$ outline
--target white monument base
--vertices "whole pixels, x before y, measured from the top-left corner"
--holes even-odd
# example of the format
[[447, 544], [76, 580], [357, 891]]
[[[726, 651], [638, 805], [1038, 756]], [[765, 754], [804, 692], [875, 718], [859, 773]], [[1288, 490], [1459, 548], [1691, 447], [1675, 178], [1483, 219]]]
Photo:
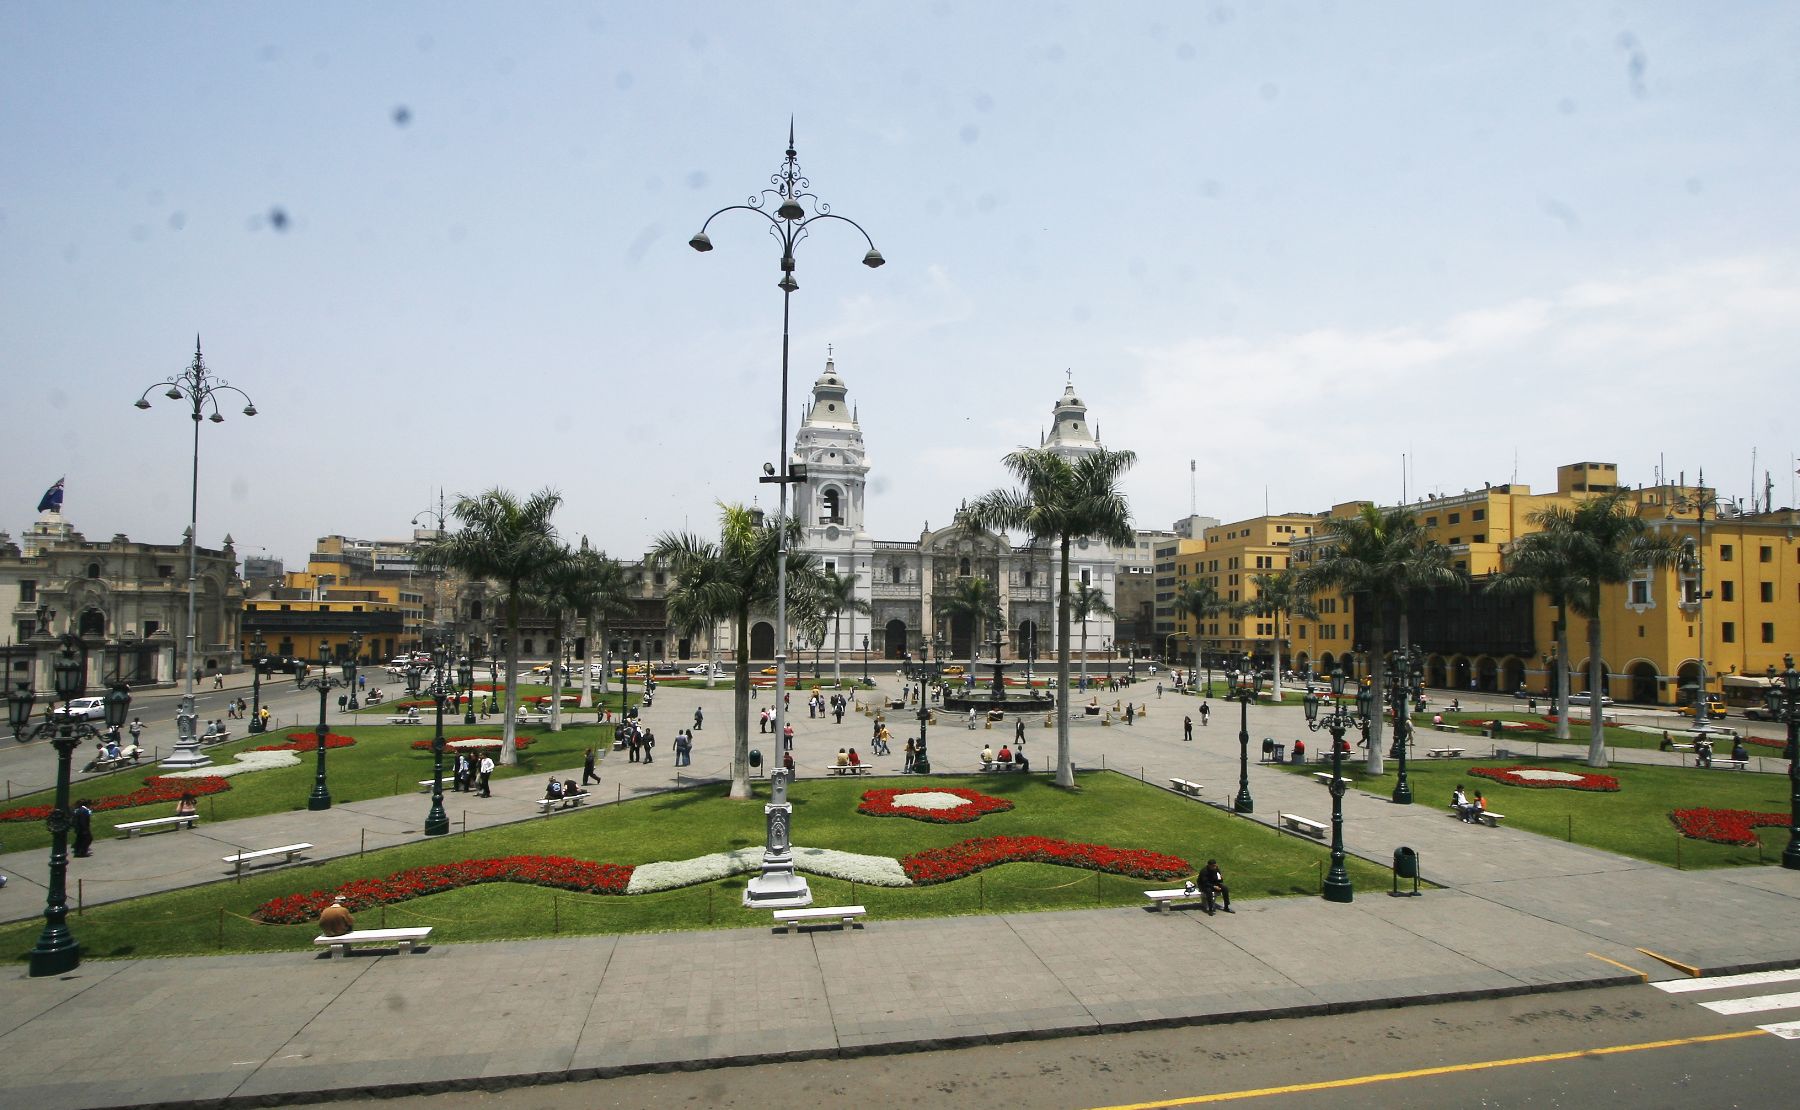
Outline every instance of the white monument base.
[[760, 874], [746, 885], [742, 903], [746, 908], [761, 909], [801, 908], [812, 904], [812, 894], [805, 880], [794, 870], [790, 838], [792, 807], [786, 800], [787, 771], [778, 768], [772, 776], [772, 802], [765, 805], [765, 817], [768, 833]]

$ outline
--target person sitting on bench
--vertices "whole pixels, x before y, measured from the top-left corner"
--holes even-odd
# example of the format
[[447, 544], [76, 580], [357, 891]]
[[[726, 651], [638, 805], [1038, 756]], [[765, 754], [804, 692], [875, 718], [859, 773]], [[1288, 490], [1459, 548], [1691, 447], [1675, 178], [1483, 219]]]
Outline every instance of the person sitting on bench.
[[853, 767], [862, 765], [858, 752], [854, 748], [850, 748], [848, 752], [848, 765]]
[[1472, 805], [1469, 800], [1462, 785], [1458, 784], [1454, 791], [1451, 805], [1455, 810], [1462, 821], [1467, 822], [1474, 820], [1472, 816]]
[[1702, 737], [1695, 740], [1696, 766], [1710, 769], [1713, 754], [1712, 745], [1708, 739]]
[[980, 753], [980, 761], [984, 764], [991, 764], [994, 760], [994, 753], [990, 746], [984, 746]]
[[562, 788], [563, 808], [569, 808], [577, 804], [574, 796], [582, 792], [573, 779], [563, 780]]
[[564, 794], [564, 788], [562, 782], [556, 779], [552, 775], [547, 784], [545, 798], [547, 800], [559, 800], [563, 798]]
[[327, 936], [342, 936], [355, 930], [355, 923], [345, 904], [346, 898], [340, 895], [335, 897], [332, 903], [322, 911], [319, 921], [320, 932]]
[[836, 766], [841, 767], [845, 767], [849, 765], [847, 750], [840, 748], [836, 758]]
[[1013, 754], [1013, 762], [1017, 771], [1023, 773], [1029, 771], [1029, 763], [1025, 753], [1022, 747]]
[[1229, 889], [1223, 879], [1222, 874], [1216, 859], [1209, 859], [1200, 873], [1197, 884], [1203, 898], [1203, 910], [1210, 915], [1216, 913], [1215, 899], [1222, 899], [1224, 911], [1232, 914]]
[[1469, 808], [1470, 820], [1479, 824], [1487, 809], [1485, 799], [1481, 791], [1477, 790]]
[[1010, 764], [1013, 758], [1013, 754], [1008, 746], [1003, 744], [1002, 748], [998, 754], [997, 761], [1003, 764]]
[[175, 817], [190, 817], [197, 816], [198, 812], [196, 799], [193, 793], [189, 792], [183, 794], [176, 804]]

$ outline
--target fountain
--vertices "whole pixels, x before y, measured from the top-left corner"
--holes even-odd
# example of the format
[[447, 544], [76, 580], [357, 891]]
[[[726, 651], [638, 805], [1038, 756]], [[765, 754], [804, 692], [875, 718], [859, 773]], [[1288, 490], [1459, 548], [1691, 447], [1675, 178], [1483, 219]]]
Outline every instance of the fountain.
[[979, 711], [1023, 714], [1049, 711], [1055, 704], [1055, 694], [1029, 686], [1021, 690], [1009, 689], [1005, 682], [1005, 670], [1014, 665], [1000, 658], [1004, 642], [997, 637], [986, 642], [991, 649], [989, 662], [983, 664], [993, 669], [992, 681], [985, 687], [979, 685], [961, 690], [947, 689], [942, 703], [946, 710], [962, 712], [972, 708]]

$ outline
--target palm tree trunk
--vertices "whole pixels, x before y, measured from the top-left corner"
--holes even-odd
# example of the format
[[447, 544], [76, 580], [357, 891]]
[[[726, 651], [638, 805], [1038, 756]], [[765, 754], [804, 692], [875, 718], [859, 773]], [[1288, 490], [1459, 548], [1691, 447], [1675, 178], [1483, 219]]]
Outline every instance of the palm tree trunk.
[[[1368, 736], [1369, 745], [1366, 766], [1367, 774], [1382, 775], [1384, 766], [1384, 697], [1386, 681], [1384, 628], [1378, 619], [1370, 622], [1371, 633], [1370, 654], [1370, 671], [1373, 696]], [[1402, 622], [1404, 636], [1404, 615]]]
[[584, 616], [585, 648], [583, 662], [582, 690], [579, 705], [583, 707], [591, 707], [594, 703], [592, 697], [592, 674], [594, 643], [594, 622], [591, 612]]
[[503, 735], [499, 763], [504, 766], [515, 766], [518, 761], [516, 746], [517, 672], [519, 653], [519, 585], [513, 582], [508, 597], [508, 634], [504, 699]]
[[1087, 686], [1087, 621], [1083, 620], [1081, 626], [1081, 654], [1080, 685], [1084, 690]]
[[[1589, 668], [1588, 683], [1590, 702], [1590, 732], [1588, 765], [1597, 768], [1607, 767], [1603, 719], [1603, 697], [1606, 688], [1604, 661], [1602, 657], [1602, 631], [1600, 618], [1596, 615], [1589, 618], [1588, 631]], [[1598, 613], [1597, 604], [1591, 611]]]
[[1070, 732], [1070, 671], [1069, 648], [1070, 617], [1069, 606], [1070, 556], [1070, 537], [1065, 535], [1060, 538], [1060, 591], [1058, 601], [1058, 680], [1057, 703], [1058, 759], [1056, 784], [1063, 787], [1074, 787]]
[[842, 684], [841, 665], [841, 611], [834, 616], [833, 639], [833, 658], [834, 680], [835, 685], [841, 688]]
[[1274, 615], [1273, 659], [1273, 682], [1274, 702], [1278, 706], [1283, 705], [1284, 695], [1282, 683], [1282, 622], [1283, 611], [1276, 608]]
[[1563, 742], [1572, 738], [1569, 717], [1569, 684], [1567, 680], [1569, 651], [1566, 603], [1559, 603], [1555, 632], [1557, 648], [1556, 671], [1550, 678], [1552, 685], [1553, 708], [1557, 719], [1557, 738]]
[[1204, 655], [1204, 647], [1203, 638], [1197, 634], [1195, 638], [1195, 647], [1194, 668], [1190, 676], [1189, 687], [1198, 691], [1204, 700], [1210, 697], [1210, 683], [1205, 689], [1201, 689], [1201, 667]]
[[558, 635], [552, 641], [551, 670], [552, 679], [551, 702], [549, 717], [549, 726], [552, 732], [561, 732], [561, 708], [563, 641], [563, 617], [559, 610], [556, 616], [555, 627]]
[[[735, 799], [747, 799], [752, 796], [749, 779], [749, 746], [748, 733], [750, 689], [749, 614], [747, 607], [740, 612], [735, 623], [735, 649], [737, 657], [735, 669], [734, 700], [734, 731], [731, 787], [729, 797]], [[772, 746], [776, 752], [780, 752], [781, 738], [777, 736]], [[779, 755], [770, 766], [779, 763]]]

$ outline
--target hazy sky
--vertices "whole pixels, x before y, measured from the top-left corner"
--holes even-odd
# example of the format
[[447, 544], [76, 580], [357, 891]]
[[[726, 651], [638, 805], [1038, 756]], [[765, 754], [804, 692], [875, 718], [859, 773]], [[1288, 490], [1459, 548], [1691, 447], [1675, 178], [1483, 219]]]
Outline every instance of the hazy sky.
[[67, 475], [66, 516], [90, 537], [176, 542], [186, 521], [191, 429], [175, 403], [132, 409], [142, 389], [183, 369], [200, 332], [210, 369], [250, 393], [262, 414], [201, 429], [200, 538], [302, 562], [316, 535], [403, 536], [438, 491], [561, 489], [561, 530], [630, 556], [664, 530], [713, 530], [716, 500], [771, 499], [753, 478], [776, 453], [781, 309], [775, 244], [747, 213], [720, 219], [707, 256], [685, 246], [707, 215], [768, 183], [795, 117], [800, 157], [818, 195], [868, 229], [890, 264], [870, 272], [853, 230], [822, 225], [801, 248], [793, 315], [793, 412], [833, 344], [871, 451], [871, 531], [902, 540], [1006, 479], [999, 456], [1037, 439], [1069, 369], [1106, 443], [1139, 452], [1128, 487], [1139, 525], [1160, 528], [1190, 511], [1189, 459], [1197, 460], [1197, 510], [1226, 519], [1400, 495], [1404, 454], [1414, 495], [1512, 479], [1547, 488], [1560, 462], [1615, 460], [1629, 484], [1702, 467], [1727, 496], [1750, 493], [1753, 449], [1790, 505], [1800, 396], [1800, 4], [1306, 3], [349, 4], [13, 3], [0, 4], [0, 350], [9, 405], [0, 525], [18, 536], [46, 485]]

